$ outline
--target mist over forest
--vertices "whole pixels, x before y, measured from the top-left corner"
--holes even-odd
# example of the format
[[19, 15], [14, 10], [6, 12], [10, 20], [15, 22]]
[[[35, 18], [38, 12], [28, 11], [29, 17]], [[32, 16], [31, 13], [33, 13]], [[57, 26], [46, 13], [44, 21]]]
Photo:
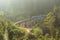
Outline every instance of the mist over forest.
[[[55, 6], [59, 6], [60, 0], [9, 0], [3, 1], [5, 0], [0, 0], [0, 10], [2, 15], [3, 13], [4, 17], [7, 16], [5, 17], [13, 20], [17, 19], [19, 20], [30, 17], [40, 15], [46, 15], [50, 10], [51, 12], [54, 7]], [[18, 18], [19, 18], [20, 19], [18, 19]]]
[[60, 0], [7, 0], [3, 1], [5, 0], [0, 0], [0, 10], [2, 15], [5, 15], [3, 16], [9, 19], [13, 19], [11, 20], [19, 19], [16, 21], [27, 18], [34, 16], [41, 15], [45, 15], [50, 11], [52, 11], [55, 6], [60, 6]]

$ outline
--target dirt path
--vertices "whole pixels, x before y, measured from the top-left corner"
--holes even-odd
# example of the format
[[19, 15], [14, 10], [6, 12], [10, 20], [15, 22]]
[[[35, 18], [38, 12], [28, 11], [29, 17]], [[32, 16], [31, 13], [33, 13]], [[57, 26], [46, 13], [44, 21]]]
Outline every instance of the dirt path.
[[29, 28], [26, 28], [20, 27], [18, 28], [24, 29], [28, 32], [26, 33], [31, 33], [29, 32], [33, 29]]

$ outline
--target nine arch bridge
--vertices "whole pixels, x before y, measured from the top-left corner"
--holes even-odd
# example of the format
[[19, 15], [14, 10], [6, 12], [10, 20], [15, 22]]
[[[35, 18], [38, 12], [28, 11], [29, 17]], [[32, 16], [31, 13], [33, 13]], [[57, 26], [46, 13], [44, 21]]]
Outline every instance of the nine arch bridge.
[[19, 27], [30, 28], [39, 23], [41, 19], [42, 19], [46, 16], [44, 15], [40, 16], [34, 16], [31, 18], [25, 19], [21, 21], [16, 22], [15, 25], [17, 25]]
[[19, 27], [30, 28], [39, 22], [39, 20], [35, 19], [24, 19], [26, 20], [19, 21], [14, 24], [17, 25]]

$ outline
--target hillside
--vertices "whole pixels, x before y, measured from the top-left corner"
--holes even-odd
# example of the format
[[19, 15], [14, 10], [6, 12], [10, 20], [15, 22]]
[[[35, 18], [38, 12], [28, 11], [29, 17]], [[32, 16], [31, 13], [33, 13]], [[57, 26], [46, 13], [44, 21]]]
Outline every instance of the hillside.
[[60, 0], [0, 0], [0, 40], [60, 40]]

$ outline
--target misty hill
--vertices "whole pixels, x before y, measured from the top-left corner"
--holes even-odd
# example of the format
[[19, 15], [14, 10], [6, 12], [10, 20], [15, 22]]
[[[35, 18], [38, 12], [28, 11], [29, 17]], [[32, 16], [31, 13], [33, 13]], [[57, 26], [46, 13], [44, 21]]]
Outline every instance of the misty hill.
[[3, 1], [0, 1], [1, 2], [0, 6], [0, 10], [3, 11], [4, 15], [4, 17], [6, 17], [8, 19], [17, 20], [15, 19], [20, 20], [26, 18], [28, 18], [32, 16], [41, 15], [45, 15], [49, 12], [53, 10], [54, 6], [60, 6], [60, 0], [10, 0], [6, 1], [2, 0]]

